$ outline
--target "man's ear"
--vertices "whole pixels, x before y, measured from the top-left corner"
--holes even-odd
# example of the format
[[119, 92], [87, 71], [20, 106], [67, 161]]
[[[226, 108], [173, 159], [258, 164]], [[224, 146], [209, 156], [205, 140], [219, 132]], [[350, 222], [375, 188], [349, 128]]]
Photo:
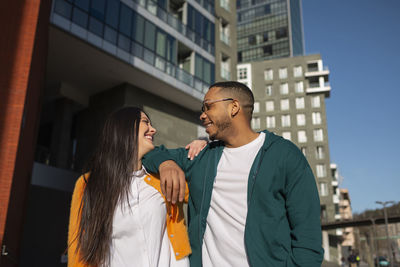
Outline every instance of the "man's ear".
[[235, 117], [237, 114], [238, 116], [238, 114], [240, 110], [241, 109], [240, 104], [237, 100], [233, 100], [232, 103], [231, 117]]

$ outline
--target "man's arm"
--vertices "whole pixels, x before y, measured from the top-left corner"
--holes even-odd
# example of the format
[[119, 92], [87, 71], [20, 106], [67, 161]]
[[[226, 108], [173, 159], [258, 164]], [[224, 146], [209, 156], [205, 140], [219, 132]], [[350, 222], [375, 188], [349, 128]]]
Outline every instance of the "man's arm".
[[306, 159], [299, 149], [292, 144], [290, 145], [288, 153], [285, 158], [286, 170], [286, 207], [291, 230], [292, 259], [298, 266], [321, 266], [323, 258], [322, 240], [320, 220], [320, 202], [314, 176], [310, 167]]
[[160, 174], [160, 183], [162, 192], [166, 197], [167, 201], [171, 201], [174, 205], [179, 198], [180, 203], [184, 200], [186, 184], [185, 175], [194, 161], [193, 160], [204, 148], [208, 142], [201, 140], [195, 140], [186, 146], [185, 148], [173, 149], [168, 150], [163, 146], [158, 147], [144, 156], [143, 163], [148, 171]]

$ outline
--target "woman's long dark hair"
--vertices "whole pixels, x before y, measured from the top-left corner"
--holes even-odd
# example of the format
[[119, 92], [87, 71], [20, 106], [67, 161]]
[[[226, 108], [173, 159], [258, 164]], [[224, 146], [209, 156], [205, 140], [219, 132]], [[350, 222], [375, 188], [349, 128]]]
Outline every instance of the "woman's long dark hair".
[[110, 114], [105, 123], [102, 131], [100, 135], [96, 150], [88, 166], [90, 172], [90, 176], [87, 180], [86, 186], [83, 194], [81, 206], [81, 214], [77, 238], [78, 244], [77, 249], [80, 254], [81, 260], [90, 265], [95, 266], [108, 265], [110, 258], [110, 250], [114, 212], [118, 203], [128, 200], [132, 172], [141, 166], [136, 166], [138, 161], [138, 133], [142, 110], [135, 107], [124, 107]]

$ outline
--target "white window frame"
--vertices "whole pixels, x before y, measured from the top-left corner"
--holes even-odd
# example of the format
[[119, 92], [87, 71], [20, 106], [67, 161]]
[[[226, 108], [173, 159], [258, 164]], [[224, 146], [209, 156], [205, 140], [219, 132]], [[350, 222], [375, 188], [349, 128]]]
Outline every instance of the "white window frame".
[[283, 95], [287, 95], [289, 92], [289, 88], [288, 83], [284, 83], [280, 84], [280, 94]]
[[305, 101], [304, 97], [296, 97], [295, 101], [296, 103], [296, 109], [304, 109], [305, 107]]
[[296, 82], [295, 83], [295, 93], [303, 93], [304, 91], [304, 85], [303, 81], [298, 81]]
[[297, 122], [297, 126], [305, 126], [306, 124], [306, 118], [305, 114], [297, 114], [296, 117]]
[[266, 106], [266, 110], [267, 112], [272, 111], [274, 111], [274, 102], [273, 100], [269, 100], [265, 102]]
[[320, 112], [312, 112], [312, 119], [313, 125], [320, 125], [322, 123], [322, 119], [321, 114]]
[[311, 107], [314, 108], [319, 108], [321, 105], [320, 96], [312, 96], [311, 99]]
[[275, 116], [266, 116], [266, 127], [269, 128], [275, 128], [276, 126]]
[[322, 142], [323, 140], [323, 130], [321, 129], [314, 129], [313, 131], [314, 141], [317, 142]]
[[273, 72], [273, 70], [272, 69], [268, 69], [264, 71], [264, 79], [268, 81], [274, 80], [273, 79], [273, 75], [274, 77]]
[[260, 119], [259, 117], [255, 117], [253, 118], [252, 119], [251, 124], [253, 129], [258, 129], [262, 128], [260, 126]]
[[302, 66], [295, 66], [293, 69], [293, 76], [296, 77], [301, 77], [303, 74], [302, 70]]
[[289, 127], [291, 126], [291, 122], [290, 115], [288, 114], [284, 115], [282, 115], [281, 118], [281, 126], [284, 127]]
[[273, 92], [273, 88], [272, 85], [266, 85], [265, 90], [265, 94], [268, 96], [272, 96]]
[[317, 164], [316, 167], [316, 175], [319, 179], [320, 178], [326, 177], [326, 168], [325, 164]]
[[280, 102], [280, 106], [282, 111], [287, 110], [291, 109], [290, 108], [290, 106], [289, 99], [281, 99]]
[[260, 111], [260, 103], [258, 102], [254, 102], [254, 106], [253, 113], [259, 113]]
[[307, 137], [306, 132], [305, 130], [301, 130], [299, 131], [298, 132], [298, 142], [301, 143], [306, 143], [307, 141]]
[[285, 131], [283, 132], [282, 133], [282, 137], [288, 140], [291, 140], [291, 132]]
[[286, 67], [281, 67], [283, 68], [279, 68], [279, 78], [282, 79], [287, 79], [288, 76], [287, 69]]

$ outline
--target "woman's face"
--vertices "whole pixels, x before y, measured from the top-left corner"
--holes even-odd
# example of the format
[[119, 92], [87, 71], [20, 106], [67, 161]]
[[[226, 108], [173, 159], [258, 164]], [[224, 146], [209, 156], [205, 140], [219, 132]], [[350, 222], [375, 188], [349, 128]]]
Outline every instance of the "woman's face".
[[153, 141], [153, 137], [156, 133], [156, 129], [152, 127], [150, 120], [147, 116], [147, 115], [142, 112], [141, 113], [141, 118], [139, 126], [138, 139], [138, 155], [140, 160], [145, 154], [154, 149]]

